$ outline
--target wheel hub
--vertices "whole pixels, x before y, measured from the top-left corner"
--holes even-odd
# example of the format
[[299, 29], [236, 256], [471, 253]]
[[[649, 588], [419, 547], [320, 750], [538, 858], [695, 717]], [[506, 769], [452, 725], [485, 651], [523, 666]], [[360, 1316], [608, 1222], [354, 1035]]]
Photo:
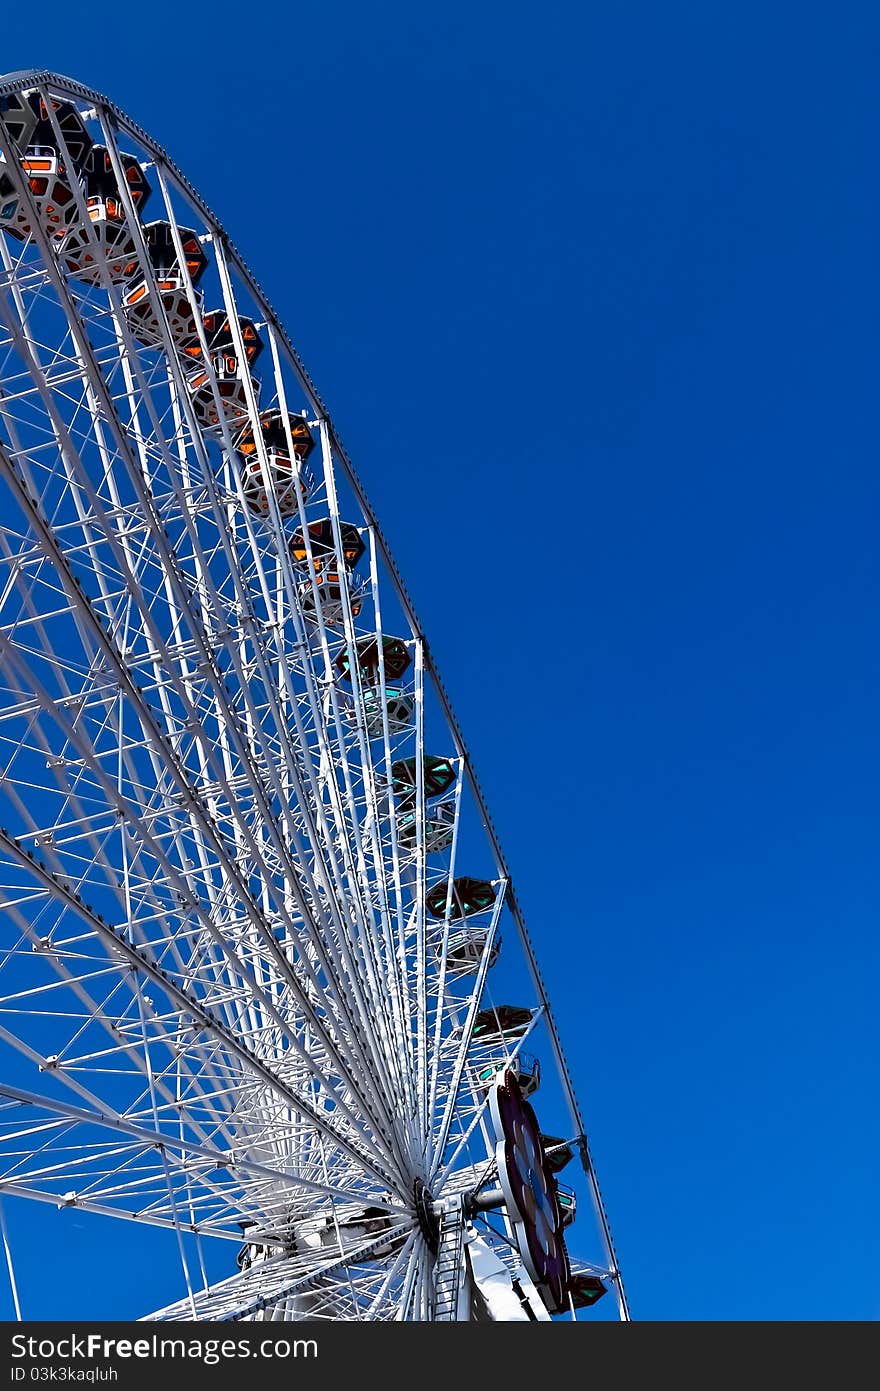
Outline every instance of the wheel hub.
[[416, 1178], [414, 1185], [414, 1202], [415, 1210], [421, 1232], [431, 1252], [436, 1255], [439, 1247], [440, 1223], [435, 1211], [433, 1196], [428, 1188], [420, 1178]]

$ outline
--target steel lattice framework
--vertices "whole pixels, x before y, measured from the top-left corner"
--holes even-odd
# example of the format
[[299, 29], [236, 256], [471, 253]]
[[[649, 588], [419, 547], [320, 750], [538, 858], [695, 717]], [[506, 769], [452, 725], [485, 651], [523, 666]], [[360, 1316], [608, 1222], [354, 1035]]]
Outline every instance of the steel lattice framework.
[[[418, 622], [353, 467], [294, 348], [223, 229], [163, 151], [106, 98], [66, 78], [29, 71], [0, 84], [0, 586], [0, 1078], [0, 1194], [165, 1227], [181, 1258], [183, 1299], [151, 1317], [385, 1319], [499, 1317], [484, 1271], [491, 1266], [515, 1293], [511, 1317], [546, 1317], [500, 1194], [490, 1095], [499, 1069], [529, 1094], [545, 1061], [542, 1097], [562, 1135], [548, 1138], [548, 1157], [579, 1155], [596, 1228], [578, 1225], [594, 1256], [576, 1265], [561, 1312], [575, 1310], [612, 1288], [621, 1318], [629, 1315], [583, 1123], [530, 939], [470, 759]], [[202, 1274], [201, 1245], [212, 1238], [239, 1246], [238, 1271], [213, 1284]], [[574, 1217], [575, 1192], [558, 1202]]]

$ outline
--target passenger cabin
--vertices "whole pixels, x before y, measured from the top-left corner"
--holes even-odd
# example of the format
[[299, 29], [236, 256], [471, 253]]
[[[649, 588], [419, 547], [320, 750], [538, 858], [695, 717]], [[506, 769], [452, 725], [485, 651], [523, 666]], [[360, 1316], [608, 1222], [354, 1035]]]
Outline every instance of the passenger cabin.
[[[228, 358], [227, 373], [238, 370], [229, 364], [237, 359], [238, 347], [229, 318], [224, 310], [214, 310], [203, 314], [202, 325], [209, 356], [214, 357], [221, 354]], [[238, 322], [246, 363], [251, 367], [263, 350], [263, 344], [253, 319], [240, 315]], [[202, 347], [199, 343], [186, 351], [188, 356], [198, 359], [202, 358]]]
[[[243, 318], [238, 321], [246, 362], [244, 370], [240, 369], [237, 345], [227, 316], [221, 311], [213, 311], [203, 316], [202, 325], [221, 409], [217, 405], [208, 368], [204, 365], [201, 342], [197, 341], [185, 349], [186, 355], [199, 363], [187, 375], [187, 383], [197, 420], [202, 427], [210, 431], [221, 431], [221, 419], [230, 430], [240, 431], [248, 417], [247, 377], [250, 363], [258, 356], [263, 346], [252, 319]], [[259, 392], [259, 381], [253, 380], [254, 395]]]
[[[63, 237], [78, 215], [73, 188], [56, 150], [53, 146], [31, 145], [21, 163], [41, 228], [49, 239], [54, 242]], [[26, 200], [19, 200], [16, 205], [15, 215], [5, 224], [5, 230], [19, 241], [27, 241], [33, 232], [32, 214]]]
[[[219, 352], [213, 357], [211, 365], [216, 379], [216, 398], [209, 371], [205, 366], [197, 366], [187, 374], [186, 382], [197, 421], [206, 430], [220, 432], [222, 420], [230, 430], [239, 430], [248, 417], [248, 397], [246, 383], [239, 372], [236, 358]], [[254, 392], [258, 393], [259, 383], [253, 382]]]
[[[311, 480], [304, 466], [314, 447], [314, 439], [304, 416], [289, 414], [285, 417], [279, 409], [260, 413], [259, 421], [262, 451], [252, 425], [248, 423], [233, 442], [242, 464], [242, 490], [247, 507], [255, 514], [264, 517], [270, 513], [269, 486], [274, 495], [281, 517], [288, 517], [298, 510], [300, 498], [304, 503], [308, 496]], [[268, 488], [266, 475], [268, 466]]]
[[536, 1013], [532, 1008], [501, 1004], [490, 1008], [479, 1011], [475, 1017], [471, 1036], [473, 1043], [486, 1044], [495, 1044], [513, 1041], [523, 1036], [527, 1031]]
[[478, 1088], [488, 1092], [502, 1074], [512, 1073], [523, 1097], [527, 1098], [536, 1092], [540, 1084], [541, 1072], [539, 1059], [532, 1055], [520, 1053], [516, 1058], [499, 1063], [493, 1062], [480, 1067], [476, 1072], [475, 1081]]
[[[242, 316], [238, 321], [245, 362], [244, 368], [240, 366], [238, 345], [227, 314], [220, 310], [209, 312], [202, 317], [202, 328], [221, 406], [219, 410], [208, 370], [204, 364], [201, 341], [197, 341], [186, 348], [185, 353], [199, 364], [188, 373], [187, 384], [199, 424], [209, 431], [221, 432], [223, 422], [232, 431], [240, 431], [247, 420], [249, 407], [247, 385], [250, 366], [262, 352], [263, 345], [253, 320]], [[255, 397], [259, 392], [259, 383], [255, 378], [252, 383]]]
[[[11, 179], [4, 170], [0, 167], [0, 227], [6, 227], [13, 223], [19, 206], [19, 198]], [[0, 156], [0, 164], [2, 164], [2, 156]]]
[[[361, 681], [364, 685], [374, 686], [379, 684], [383, 668], [385, 681], [398, 681], [411, 664], [411, 656], [405, 640], [397, 637], [382, 635], [381, 646], [375, 635], [359, 639], [356, 644], [358, 668]], [[342, 678], [347, 681], [351, 681], [351, 661], [347, 646], [337, 657], [335, 664]]]
[[[423, 759], [423, 777], [424, 795], [426, 799], [442, 795], [452, 787], [456, 780], [456, 771], [450, 759], [432, 755], [425, 755]], [[417, 763], [416, 756], [406, 758], [397, 760], [392, 765], [391, 771], [394, 790], [401, 802], [416, 799]]]
[[[137, 273], [123, 296], [123, 306], [134, 336], [145, 346], [162, 346], [162, 334], [154, 303], [154, 295], [162, 305], [172, 339], [177, 349], [185, 353], [199, 341], [196, 319], [189, 301], [185, 274], [178, 261], [170, 222], [158, 221], [146, 225], [143, 230], [147, 250], [153, 270], [153, 277], [145, 279]], [[177, 230], [181, 239], [185, 268], [192, 286], [197, 285], [207, 267], [207, 258], [195, 230], [181, 227]]]
[[600, 1277], [592, 1272], [572, 1270], [569, 1279], [567, 1289], [567, 1297], [571, 1302], [574, 1309], [590, 1307], [596, 1303], [607, 1293], [607, 1288]]
[[[139, 263], [135, 244], [108, 150], [105, 146], [96, 144], [88, 152], [82, 166], [82, 176], [88, 223], [84, 224], [79, 215], [62, 240], [59, 253], [67, 270], [77, 278], [91, 284], [100, 284], [104, 273], [114, 284], [130, 280], [138, 273]], [[150, 187], [136, 157], [122, 152], [119, 157], [133, 204], [138, 212], [151, 194]]]
[[560, 1211], [561, 1223], [564, 1229], [575, 1221], [577, 1204], [576, 1195], [573, 1189], [566, 1185], [557, 1184], [557, 1199]]
[[153, 298], [161, 305], [172, 342], [178, 351], [185, 353], [198, 342], [197, 318], [192, 309], [186, 290], [182, 286], [154, 289], [151, 297], [151, 286], [148, 280], [140, 279], [123, 294], [123, 307], [128, 324], [135, 339], [145, 347], [163, 347], [162, 331]]
[[[448, 935], [445, 954], [447, 971], [452, 974], [473, 974], [477, 972], [485, 954], [489, 935], [487, 931], [474, 928], [464, 928], [451, 931]], [[489, 949], [488, 960], [488, 969], [495, 965], [500, 953], [501, 939], [496, 937]], [[442, 939], [438, 938], [436, 945], [439, 954], [443, 949]]]
[[0, 113], [8, 134], [19, 152], [24, 152], [32, 140], [38, 118], [38, 112], [33, 101], [28, 97], [20, 93], [14, 93], [0, 97]]
[[298, 1252], [338, 1251], [341, 1239], [344, 1249], [360, 1248], [371, 1242], [376, 1243], [363, 1259], [371, 1261], [385, 1258], [400, 1250], [406, 1241], [407, 1231], [399, 1222], [395, 1223], [386, 1209], [373, 1205], [362, 1208], [337, 1207], [335, 1215], [322, 1215], [297, 1222], [293, 1226], [293, 1249]]
[[[306, 539], [307, 535], [315, 571], [319, 572], [328, 567], [338, 571], [339, 565], [335, 548], [331, 518], [324, 518], [307, 525], [305, 534], [300, 527], [294, 532], [290, 542], [290, 552], [294, 565], [301, 569], [308, 569], [309, 560]], [[352, 570], [364, 554], [365, 546], [357, 527], [350, 523], [340, 520], [339, 527], [342, 549], [342, 560], [347, 570]]]
[[[386, 686], [384, 706], [380, 692], [366, 687], [362, 693], [362, 706], [368, 739], [383, 738], [386, 720], [390, 737], [410, 730], [414, 711], [414, 698], [402, 688], [395, 686]], [[345, 714], [350, 725], [357, 725], [357, 704], [354, 697], [346, 695]]]
[[[146, 248], [159, 288], [167, 288], [185, 283], [177, 253], [174, 237], [174, 230], [168, 220], [159, 220], [145, 225], [143, 232]], [[181, 244], [185, 269], [193, 285], [198, 284], [207, 266], [207, 257], [195, 230], [179, 226], [177, 230]]]
[[[93, 144], [80, 167], [87, 208], [91, 209], [94, 204], [99, 202], [107, 205], [107, 217], [117, 221], [124, 221], [126, 214], [110, 152], [103, 144]], [[139, 216], [152, 191], [145, 174], [136, 156], [120, 151], [119, 160], [132, 203]]]
[[255, 1227], [256, 1223], [252, 1221], [241, 1221], [239, 1225], [245, 1238], [244, 1243], [237, 1252], [236, 1263], [239, 1270], [243, 1272], [249, 1269], [254, 1265], [266, 1259], [270, 1249], [258, 1240], [248, 1240], [245, 1235], [248, 1230]]
[[[70, 102], [51, 99], [51, 111], [38, 92], [4, 98], [4, 120], [21, 154], [20, 163], [26, 177], [42, 229], [52, 240], [62, 237], [78, 216], [73, 187], [92, 141], [78, 112]], [[19, 241], [25, 241], [32, 235], [31, 212], [26, 203], [17, 201], [15, 213], [3, 221], [4, 229]]]
[[574, 1157], [574, 1149], [571, 1143], [560, 1137], [549, 1135], [542, 1133], [540, 1137], [546, 1160], [554, 1174], [560, 1172]]
[[347, 576], [341, 576], [333, 570], [315, 574], [314, 581], [308, 579], [300, 583], [297, 591], [302, 612], [308, 622], [317, 624], [316, 610], [319, 606], [325, 625], [334, 628], [341, 627], [344, 621], [343, 589], [348, 591], [352, 616], [357, 617], [361, 611], [363, 598], [359, 590], [349, 588]]
[[[394, 761], [391, 768], [392, 786], [397, 798], [397, 820], [398, 842], [405, 850], [415, 850], [418, 840], [418, 817], [415, 805], [417, 789], [416, 784], [417, 760], [414, 756]], [[422, 838], [425, 853], [439, 853], [450, 845], [454, 837], [456, 806], [454, 798], [425, 808]], [[449, 759], [432, 755], [424, 755], [422, 763], [423, 789], [426, 800], [442, 795], [455, 783], [457, 772]]]
[[[449, 800], [444, 802], [436, 803], [427, 810], [423, 822], [423, 846], [426, 854], [439, 853], [450, 846], [454, 837], [455, 821], [455, 800]], [[397, 831], [400, 845], [407, 850], [415, 850], [418, 842], [418, 812], [409, 804], [404, 804], [410, 809], [402, 809], [397, 815]]]
[[[494, 906], [496, 899], [496, 888], [491, 882], [467, 877], [460, 877], [453, 880], [449, 913], [449, 921], [456, 921], [485, 911]], [[438, 919], [445, 919], [447, 911], [448, 889], [447, 880], [442, 880], [426, 895], [426, 909], [431, 916]]]
[[[366, 1206], [361, 1212], [338, 1219], [338, 1226], [344, 1241], [350, 1241], [359, 1245], [388, 1233], [388, 1239], [377, 1244], [365, 1258], [372, 1261], [385, 1258], [395, 1253], [405, 1244], [407, 1232], [400, 1224], [393, 1224], [389, 1211], [374, 1205]], [[337, 1245], [335, 1230], [334, 1239], [331, 1243], [331, 1247]]]
[[31, 92], [24, 99], [30, 107], [34, 119], [28, 136], [24, 154], [33, 145], [49, 146], [60, 150], [55, 125], [60, 133], [66, 158], [73, 167], [73, 173], [79, 172], [93, 142], [78, 111], [71, 102], [58, 98], [51, 98], [48, 104], [38, 92]]

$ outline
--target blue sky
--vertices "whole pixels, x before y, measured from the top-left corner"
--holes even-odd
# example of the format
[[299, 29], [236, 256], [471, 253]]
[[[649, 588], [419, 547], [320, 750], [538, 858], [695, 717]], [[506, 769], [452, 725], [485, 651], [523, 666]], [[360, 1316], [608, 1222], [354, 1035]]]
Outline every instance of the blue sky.
[[[441, 14], [396, 4], [253, 5], [248, 24], [193, 10], [188, 30], [148, 47], [148, 21], [84, 25], [81, 11], [47, 1], [37, 23], [21, 9], [4, 17], [4, 66], [53, 68], [106, 92], [161, 141], [222, 219], [289, 329], [361, 474], [420, 614], [480, 774], [534, 936], [581, 1098], [635, 1318], [649, 1319], [876, 1319], [880, 1314], [876, 1196], [877, 612], [876, 326], [878, 225], [876, 83], [880, 29], [876, 7], [855, 3], [825, 15], [789, 4], [445, 5]], [[24, 1231], [24, 1213], [8, 1204], [9, 1226]]]

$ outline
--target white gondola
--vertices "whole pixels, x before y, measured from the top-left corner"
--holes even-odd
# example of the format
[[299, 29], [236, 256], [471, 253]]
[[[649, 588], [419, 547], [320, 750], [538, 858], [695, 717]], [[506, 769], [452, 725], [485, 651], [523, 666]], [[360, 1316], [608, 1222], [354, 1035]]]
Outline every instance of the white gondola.
[[317, 625], [317, 612], [319, 608], [325, 625], [336, 629], [344, 626], [345, 602], [343, 595], [347, 592], [350, 612], [355, 619], [359, 616], [362, 608], [365, 591], [364, 586], [351, 583], [347, 576], [331, 570], [324, 570], [317, 573], [314, 580], [304, 580], [298, 585], [297, 592], [304, 618], [311, 625]]
[[484, 1064], [475, 1071], [475, 1083], [482, 1091], [489, 1091], [495, 1083], [500, 1074], [512, 1071], [517, 1081], [522, 1095], [527, 1098], [531, 1096], [537, 1091], [541, 1081], [541, 1069], [539, 1059], [531, 1054], [519, 1054], [513, 1061], [503, 1060]]
[[[430, 854], [437, 854], [448, 848], [453, 840], [456, 820], [455, 801], [433, 803], [427, 810], [422, 822], [422, 837], [425, 853]], [[415, 850], [418, 839], [418, 815], [415, 809], [406, 805], [397, 815], [398, 838], [401, 845], [408, 850]]]
[[[222, 433], [223, 424], [230, 430], [238, 431], [248, 418], [249, 402], [248, 390], [250, 374], [246, 366], [241, 372], [236, 357], [227, 353], [217, 353], [212, 356], [210, 369], [201, 364], [189, 370], [186, 377], [186, 384], [197, 420], [206, 431], [216, 434]], [[259, 386], [255, 383], [250, 383], [256, 395]]]
[[[471, 974], [478, 971], [487, 952], [489, 933], [485, 930], [477, 928], [457, 928], [449, 932], [444, 952], [443, 939], [437, 940], [436, 947], [438, 954], [444, 954], [448, 971], [457, 974]], [[495, 938], [488, 950], [488, 967], [494, 966], [498, 960], [501, 948], [501, 938]]]
[[[115, 174], [109, 153], [104, 145], [92, 145], [78, 171], [82, 192], [74, 219], [59, 244], [58, 254], [67, 270], [77, 279], [91, 285], [103, 284], [105, 280], [118, 284], [128, 281], [137, 274], [139, 265], [136, 236], [124, 203], [117, 191]], [[131, 201], [139, 216], [150, 193], [150, 187], [136, 157], [125, 154], [119, 157]], [[85, 216], [80, 210], [80, 203], [85, 203]]]

